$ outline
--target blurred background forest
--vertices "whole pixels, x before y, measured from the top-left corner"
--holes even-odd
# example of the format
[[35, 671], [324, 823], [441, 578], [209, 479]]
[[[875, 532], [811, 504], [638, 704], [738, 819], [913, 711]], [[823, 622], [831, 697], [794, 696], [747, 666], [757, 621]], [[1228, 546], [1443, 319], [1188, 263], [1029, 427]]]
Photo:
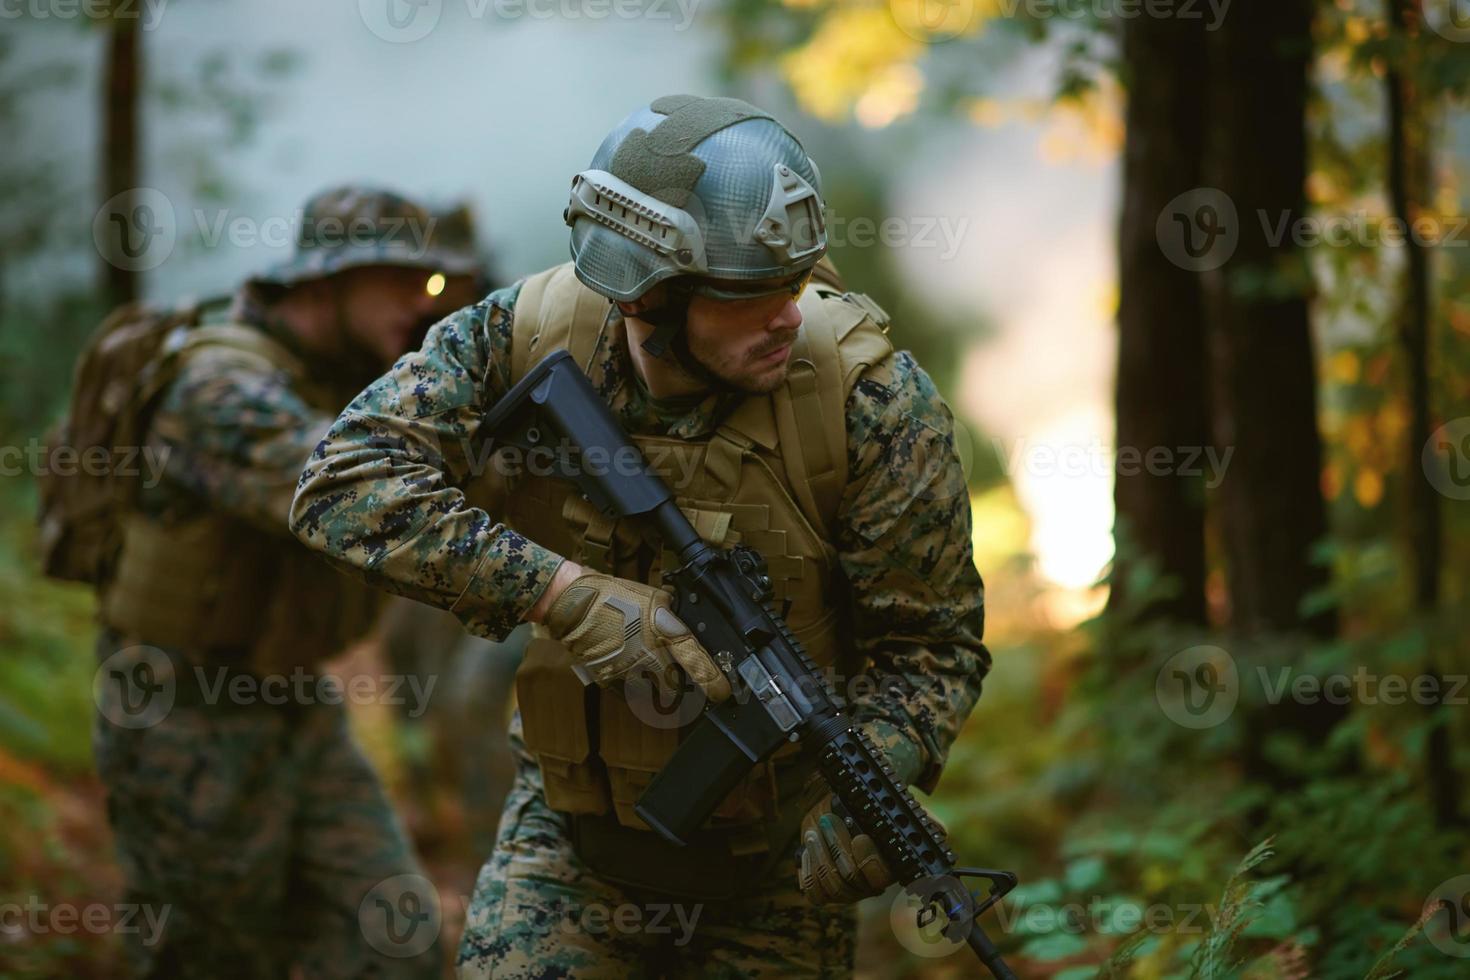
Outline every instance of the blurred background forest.
[[[1470, 685], [1470, 263], [1465, 151], [1470, 144], [1470, 9], [1460, 0], [1236, 0], [1226, 3], [1035, 0], [649, 0], [640, 4], [241, 0], [24, 0], [0, 11], [0, 446], [28, 447], [65, 406], [72, 362], [88, 333], [116, 302], [219, 294], [291, 249], [227, 231], [235, 217], [261, 227], [326, 185], [359, 179], [474, 212], [478, 248], [503, 283], [565, 259], [565, 187], [617, 119], [661, 93], [743, 96], [786, 120], [822, 166], [840, 269], [891, 313], [896, 345], [914, 350], [954, 407], [971, 481], [976, 562], [986, 579], [994, 670], [931, 803], [966, 861], [1018, 871], [1023, 881], [987, 927], [1027, 977], [1464, 977], [1470, 968]], [[0, 905], [113, 903], [118, 891], [101, 792], [91, 772], [92, 596], [41, 577], [35, 554], [33, 473], [12, 466], [0, 480]], [[448, 949], [495, 820], [475, 782], [476, 733], [461, 718], [436, 734], [380, 706], [354, 708], [355, 728], [393, 792], [444, 895]], [[900, 901], [866, 904], [861, 976], [974, 976], [970, 954], [917, 936]], [[0, 920], [0, 975], [113, 975], [116, 936], [30, 929], [16, 917]], [[119, 201], [153, 200], [158, 245], [134, 255], [108, 229]], [[380, 671], [389, 652], [380, 643], [351, 652], [342, 671]]]

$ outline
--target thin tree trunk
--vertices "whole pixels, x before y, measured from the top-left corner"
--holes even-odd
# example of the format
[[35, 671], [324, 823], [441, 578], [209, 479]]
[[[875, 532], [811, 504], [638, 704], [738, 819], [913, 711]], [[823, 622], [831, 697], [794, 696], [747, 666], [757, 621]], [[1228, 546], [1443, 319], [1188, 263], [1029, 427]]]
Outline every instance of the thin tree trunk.
[[[1399, 315], [1398, 331], [1407, 370], [1410, 423], [1404, 448], [1409, 529], [1409, 545], [1414, 565], [1415, 607], [1422, 616], [1434, 616], [1440, 597], [1441, 532], [1439, 495], [1429, 481], [1419, 478], [1421, 448], [1432, 432], [1429, 345], [1431, 321], [1431, 288], [1428, 251], [1415, 235], [1407, 235], [1404, 243], [1406, 264], [1403, 300]], [[1403, 41], [1403, 61], [1392, 65], [1385, 78], [1388, 125], [1388, 190], [1393, 212], [1407, 227], [1419, 216], [1431, 186], [1427, 114], [1414, 79], [1416, 66], [1412, 43], [1425, 29], [1419, 0], [1385, 0], [1391, 34]], [[1453, 766], [1449, 727], [1441, 722], [1431, 730], [1426, 748], [1426, 777], [1438, 823], [1444, 827], [1459, 819], [1460, 789]], [[1427, 672], [1435, 678], [1437, 691], [1443, 688], [1437, 667], [1431, 663]]]
[[[113, 18], [108, 26], [106, 65], [103, 75], [102, 109], [104, 131], [102, 143], [101, 176], [101, 202], [107, 202], [117, 194], [132, 192], [138, 187], [139, 163], [140, 39], [135, 19]], [[111, 305], [134, 301], [140, 292], [138, 273], [127, 269], [120, 253], [121, 243], [107, 235], [108, 247], [103, 249], [101, 272], [102, 287]], [[133, 213], [133, 204], [125, 203], [113, 211], [129, 218]]]
[[[1205, 88], [1197, 82], [1205, 62], [1205, 34], [1199, 22], [1190, 19], [1141, 17], [1124, 20], [1122, 39], [1128, 93], [1123, 168], [1123, 201], [1119, 232], [1120, 290], [1118, 320], [1119, 336], [1115, 401], [1117, 450], [1145, 455], [1156, 446], [1175, 451], [1208, 443], [1205, 337], [1200, 275], [1171, 262], [1159, 245], [1157, 219], [1172, 199], [1200, 185], [1205, 135]], [[1114, 610], [1129, 604], [1131, 575], [1142, 563], [1151, 563], [1177, 587], [1173, 595], [1149, 606], [1144, 615], [1204, 624], [1204, 504], [1202, 480], [1175, 475], [1150, 475], [1145, 468], [1119, 465], [1115, 471], [1116, 551], [1109, 602]]]

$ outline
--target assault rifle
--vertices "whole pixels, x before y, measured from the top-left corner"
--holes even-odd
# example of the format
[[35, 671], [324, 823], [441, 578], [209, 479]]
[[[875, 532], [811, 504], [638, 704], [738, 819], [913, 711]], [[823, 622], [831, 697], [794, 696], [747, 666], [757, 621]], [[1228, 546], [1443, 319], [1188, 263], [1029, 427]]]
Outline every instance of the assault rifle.
[[[837, 799], [833, 809], [853, 831], [869, 835], [896, 879], [921, 903], [916, 918], [921, 929], [944, 917], [943, 936], [968, 943], [997, 980], [1015, 979], [977, 919], [1017, 884], [1014, 873], [958, 866], [941, 829], [923, 810], [877, 748], [840, 708], [830, 686], [773, 606], [772, 585], [761, 554], [746, 546], [718, 550], [705, 543], [675, 502], [670, 489], [646, 463], [568, 352], [559, 350], [542, 360], [488, 412], [481, 427], [500, 446], [512, 446], [544, 458], [548, 471], [570, 481], [606, 516], [651, 520], [679, 565], [664, 576], [674, 589], [674, 612], [691, 628], [728, 677], [735, 695], [718, 705], [709, 705], [634, 807], [640, 818], [672, 843], [682, 846], [740, 780], [788, 741], [800, 741]], [[988, 881], [988, 892], [972, 894], [963, 883], [968, 877]], [[593, 449], [604, 465], [584, 465]]]

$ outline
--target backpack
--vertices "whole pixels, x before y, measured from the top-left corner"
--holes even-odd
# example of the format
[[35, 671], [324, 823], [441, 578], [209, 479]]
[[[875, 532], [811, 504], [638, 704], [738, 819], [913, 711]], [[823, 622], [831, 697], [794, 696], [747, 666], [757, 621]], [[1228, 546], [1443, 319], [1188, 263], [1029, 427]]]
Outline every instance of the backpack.
[[177, 371], [177, 352], [208, 309], [228, 303], [228, 296], [166, 308], [131, 302], [111, 312], [90, 336], [77, 361], [67, 413], [45, 436], [44, 464], [38, 477], [40, 550], [43, 572], [50, 577], [99, 585], [107, 581], [121, 544], [120, 516], [136, 503], [142, 479], [141, 451], [154, 405]]

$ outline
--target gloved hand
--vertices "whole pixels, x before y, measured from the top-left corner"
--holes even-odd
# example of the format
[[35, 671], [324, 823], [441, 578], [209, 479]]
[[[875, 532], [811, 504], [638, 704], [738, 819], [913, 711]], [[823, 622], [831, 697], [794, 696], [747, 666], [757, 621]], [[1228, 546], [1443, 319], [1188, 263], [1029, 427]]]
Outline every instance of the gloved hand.
[[811, 904], [841, 903], [850, 904], [881, 893], [894, 881], [891, 872], [879, 854], [871, 837], [850, 828], [833, 810], [834, 797], [819, 774], [807, 784], [807, 797], [813, 800], [801, 823], [798, 880], [801, 890]]
[[668, 690], [677, 690], [682, 684], [676, 665], [701, 687], [714, 704], [729, 698], [731, 689], [727, 678], [688, 628], [672, 611], [672, 597], [666, 591], [641, 583], [597, 573], [584, 573], [573, 580], [548, 608], [544, 623], [552, 635], [569, 649], [582, 671], [599, 685], [609, 685], [646, 670]]

